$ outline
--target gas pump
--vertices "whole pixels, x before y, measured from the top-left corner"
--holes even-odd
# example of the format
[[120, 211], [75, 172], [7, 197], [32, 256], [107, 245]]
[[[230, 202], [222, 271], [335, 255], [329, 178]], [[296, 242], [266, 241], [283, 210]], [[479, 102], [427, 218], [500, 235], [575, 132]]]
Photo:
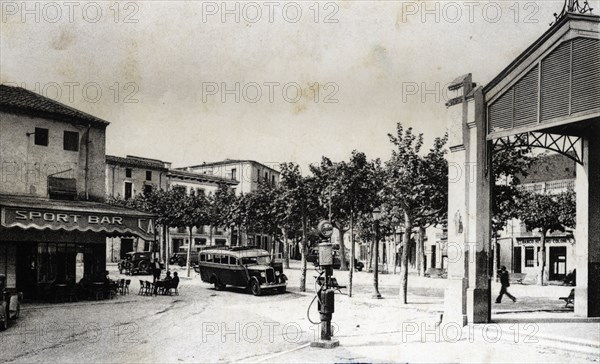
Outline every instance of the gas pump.
[[337, 280], [333, 276], [333, 244], [329, 240], [333, 232], [333, 227], [329, 221], [322, 221], [318, 226], [318, 230], [324, 242], [318, 245], [319, 258], [318, 265], [321, 270], [315, 282], [315, 299], [319, 299], [317, 307], [320, 315], [320, 339], [311, 343], [312, 347], [331, 348], [339, 346], [339, 341], [333, 338], [331, 322], [335, 307], [335, 291], [345, 287], [337, 284]]

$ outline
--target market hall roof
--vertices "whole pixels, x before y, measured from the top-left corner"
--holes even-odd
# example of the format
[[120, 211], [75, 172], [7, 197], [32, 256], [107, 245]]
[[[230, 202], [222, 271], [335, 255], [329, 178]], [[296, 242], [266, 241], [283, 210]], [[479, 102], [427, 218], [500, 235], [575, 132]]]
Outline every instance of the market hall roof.
[[15, 113], [42, 117], [56, 120], [69, 122], [80, 125], [91, 125], [97, 127], [104, 128], [109, 125], [109, 122], [70, 107], [49, 98], [23, 88], [19, 87], [0, 84], [0, 111], [12, 112]]
[[14, 195], [0, 195], [0, 228], [15, 228], [59, 231], [57, 230], [105, 233], [110, 236], [137, 236], [147, 240], [154, 240], [154, 215], [139, 211], [98, 202], [62, 200], [51, 200], [37, 197]]

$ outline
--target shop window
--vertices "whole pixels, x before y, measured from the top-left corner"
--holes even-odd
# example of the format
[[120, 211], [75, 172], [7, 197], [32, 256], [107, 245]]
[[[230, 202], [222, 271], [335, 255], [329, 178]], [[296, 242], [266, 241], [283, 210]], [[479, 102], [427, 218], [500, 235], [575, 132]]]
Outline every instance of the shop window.
[[78, 151], [79, 149], [79, 133], [77, 132], [68, 131], [64, 131], [63, 142], [63, 149], [69, 151]]
[[131, 178], [132, 176], [132, 169], [130, 168], [126, 168], [125, 171], [125, 177], [127, 178]]
[[152, 179], [152, 171], [146, 171], [146, 179], [147, 181], [151, 181]]
[[534, 253], [534, 247], [525, 247], [525, 266], [528, 267], [534, 267], [535, 258]]
[[48, 146], [48, 129], [44, 128], [35, 128], [34, 139], [35, 145], [46, 146]]
[[237, 176], [237, 169], [235, 168], [234, 167], [231, 171], [231, 178], [232, 180], [236, 180]]
[[207, 241], [207, 239], [205, 238], [196, 238], [194, 239], [195, 245], [206, 245]]

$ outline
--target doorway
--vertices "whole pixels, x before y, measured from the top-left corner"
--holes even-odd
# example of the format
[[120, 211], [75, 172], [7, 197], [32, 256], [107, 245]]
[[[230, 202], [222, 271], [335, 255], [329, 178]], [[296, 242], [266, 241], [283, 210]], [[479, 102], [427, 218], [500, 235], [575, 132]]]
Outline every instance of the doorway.
[[549, 247], [549, 258], [550, 262], [549, 271], [549, 280], [563, 280], [566, 275], [566, 247]]
[[522, 273], [522, 268], [521, 270], [522, 264], [522, 258], [521, 254], [522, 250], [520, 246], [516, 247], [513, 247], [513, 273]]

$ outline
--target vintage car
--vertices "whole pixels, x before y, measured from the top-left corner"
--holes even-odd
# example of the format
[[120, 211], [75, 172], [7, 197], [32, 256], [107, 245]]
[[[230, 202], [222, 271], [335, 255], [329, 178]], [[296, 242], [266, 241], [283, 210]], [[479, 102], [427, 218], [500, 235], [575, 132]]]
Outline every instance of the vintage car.
[[[153, 252], [127, 252], [125, 258], [118, 263], [119, 274], [125, 273], [130, 275], [139, 274], [152, 274], [152, 270]], [[162, 263], [161, 264], [161, 269], [165, 269]]]
[[0, 331], [6, 330], [8, 328], [9, 320], [16, 319], [20, 316], [20, 305], [23, 296], [21, 292], [16, 291], [16, 289], [10, 288], [5, 288], [6, 280], [4, 275], [0, 275]]
[[[169, 259], [169, 264], [173, 265], [176, 264], [182, 267], [186, 265], [187, 259], [187, 252], [183, 251], [185, 252], [177, 252], [172, 254], [172, 255]], [[196, 265], [198, 262], [198, 254], [199, 253], [191, 251], [190, 261], [192, 265]]]
[[287, 278], [283, 273], [283, 265], [281, 260], [271, 259], [270, 253], [265, 250], [252, 247], [223, 247], [203, 250], [199, 254], [199, 262], [195, 270], [199, 272], [202, 280], [207, 283], [214, 284], [215, 290], [222, 290], [228, 285], [246, 288], [250, 292], [257, 296], [266, 290], [275, 290], [280, 293], [285, 293], [287, 284]]

